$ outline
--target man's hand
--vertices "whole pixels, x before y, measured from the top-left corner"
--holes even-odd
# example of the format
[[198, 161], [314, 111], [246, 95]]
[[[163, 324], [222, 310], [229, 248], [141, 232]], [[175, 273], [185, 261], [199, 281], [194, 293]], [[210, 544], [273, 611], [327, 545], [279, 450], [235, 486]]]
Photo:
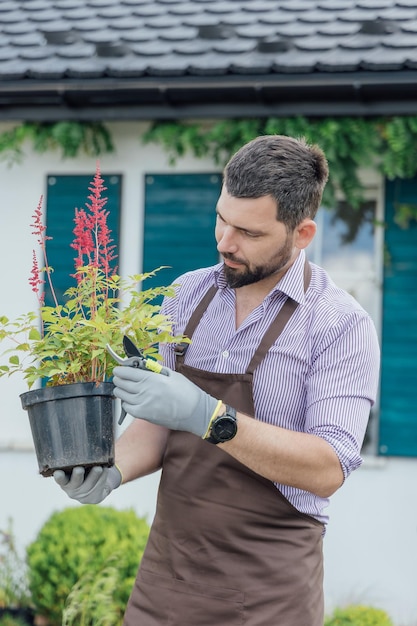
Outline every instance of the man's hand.
[[107, 467], [93, 466], [85, 478], [85, 467], [75, 467], [70, 477], [63, 470], [56, 470], [53, 475], [55, 480], [67, 494], [72, 499], [74, 499], [84, 504], [98, 504], [108, 496], [110, 492], [120, 486], [122, 479], [121, 471], [115, 466]]
[[115, 367], [113, 381], [115, 385], [114, 395], [122, 401], [122, 408], [131, 415], [168, 428], [174, 430], [188, 431], [200, 437], [205, 435], [211, 420], [221, 406], [221, 402], [212, 397], [182, 375], [172, 370], [168, 370], [168, 376], [137, 368], [123, 366]]

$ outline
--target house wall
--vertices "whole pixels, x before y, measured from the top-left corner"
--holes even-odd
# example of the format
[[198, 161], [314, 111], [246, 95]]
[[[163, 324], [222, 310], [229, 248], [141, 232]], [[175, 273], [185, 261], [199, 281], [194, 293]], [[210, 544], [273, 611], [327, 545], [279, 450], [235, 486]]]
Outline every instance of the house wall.
[[[396, 626], [417, 625], [417, 596], [414, 589], [417, 576], [417, 502], [414, 496], [417, 482], [417, 463], [416, 459], [380, 458], [368, 456], [363, 465], [333, 498], [329, 509], [330, 522], [325, 539], [325, 592], [327, 609], [350, 602], [370, 604], [388, 610], [396, 621]], [[1, 283], [0, 313], [13, 318], [26, 311], [35, 310], [36, 304], [27, 281], [30, 269], [33, 240], [29, 224], [40, 195], [46, 193], [46, 176], [51, 173], [74, 174], [94, 173], [95, 159], [81, 156], [74, 160], [61, 160], [58, 154], [34, 155], [28, 147], [26, 156], [21, 164], [10, 167], [0, 162], [0, 196], [1, 218], [0, 241]], [[53, 511], [78, 504], [70, 501], [52, 480], [38, 476], [27, 417], [20, 405], [19, 394], [27, 390], [24, 381], [15, 376], [9, 379], [0, 379], [1, 404], [0, 419], [0, 475], [2, 479], [2, 496], [0, 502], [0, 528], [4, 528], [11, 516], [18, 542], [22, 548], [34, 539], [42, 525]], [[144, 179], [145, 172], [214, 172], [219, 170], [210, 161], [185, 158], [172, 169], [159, 146], [143, 146], [140, 142], [140, 133], [146, 126], [138, 124], [119, 123], [110, 126], [118, 151], [114, 154], [100, 158], [101, 170], [123, 174], [121, 237], [119, 255], [121, 275], [129, 275], [141, 270]], [[103, 504], [121, 508], [134, 508], [138, 514], [151, 520], [154, 515], [158, 473], [116, 490]], [[0, 125], [0, 132], [6, 129], [6, 125]]]

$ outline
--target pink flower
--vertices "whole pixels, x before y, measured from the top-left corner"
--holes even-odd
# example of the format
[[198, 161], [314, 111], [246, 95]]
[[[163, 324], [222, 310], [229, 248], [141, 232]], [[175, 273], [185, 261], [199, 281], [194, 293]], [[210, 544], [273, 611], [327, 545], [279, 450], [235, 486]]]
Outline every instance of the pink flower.
[[[103, 271], [106, 276], [114, 273], [116, 268], [111, 271], [110, 264], [117, 256], [114, 252], [116, 246], [112, 245], [111, 231], [108, 227], [107, 222], [109, 212], [104, 209], [107, 202], [107, 198], [102, 196], [102, 192], [106, 190], [103, 184], [104, 180], [101, 178], [99, 164], [97, 163], [95, 176], [91, 186], [89, 188], [90, 194], [87, 199], [91, 202], [86, 204], [89, 214], [83, 209], [77, 211], [74, 219], [75, 225], [73, 232], [75, 236], [73, 243], [70, 245], [78, 252], [75, 262], [76, 269], [88, 265], [95, 267]], [[76, 279], [80, 280], [79, 274]]]

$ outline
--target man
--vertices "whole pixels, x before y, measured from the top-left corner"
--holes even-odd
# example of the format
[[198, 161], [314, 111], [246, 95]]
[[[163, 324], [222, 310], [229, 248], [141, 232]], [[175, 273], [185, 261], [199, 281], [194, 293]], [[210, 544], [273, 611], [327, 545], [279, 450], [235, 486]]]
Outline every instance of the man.
[[327, 161], [319, 148], [285, 136], [264, 136], [251, 141], [234, 155], [225, 168], [223, 188], [217, 206], [216, 241], [223, 262], [179, 277], [177, 295], [165, 301], [163, 310], [173, 318], [175, 333], [185, 332], [192, 343], [175, 347], [168, 345], [161, 347], [169, 376], [119, 365], [114, 371], [115, 394], [126, 411], [136, 418], [116, 444], [117, 468], [94, 468], [85, 480], [83, 467], [75, 469], [71, 479], [58, 471], [55, 478], [68, 494], [82, 502], [100, 502], [114, 487], [162, 468], [156, 515], [125, 617], [125, 626], [204, 626], [244, 624], [248, 626], [323, 626], [322, 539], [327, 518], [325, 511], [329, 498], [361, 463], [360, 450], [378, 382], [379, 350], [374, 326], [365, 311], [345, 292], [336, 287], [324, 270], [307, 262], [304, 252], [316, 233], [315, 217], [328, 175]]

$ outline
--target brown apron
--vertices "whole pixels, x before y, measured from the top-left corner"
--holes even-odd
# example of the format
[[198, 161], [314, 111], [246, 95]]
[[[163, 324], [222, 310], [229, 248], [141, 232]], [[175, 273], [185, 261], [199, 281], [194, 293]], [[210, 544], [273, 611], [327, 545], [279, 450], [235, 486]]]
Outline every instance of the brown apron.
[[[274, 484], [248, 469], [220, 448], [189, 433], [171, 431], [164, 459], [155, 519], [123, 622], [124, 626], [323, 626], [323, 602], [322, 523], [298, 511], [280, 492]], [[287, 300], [265, 334], [245, 374], [221, 374], [200, 370], [184, 364], [184, 354], [177, 359], [177, 370], [213, 396], [220, 398], [241, 412], [254, 416], [252, 389], [253, 372], [281, 332], [297, 305], [292, 299]], [[212, 287], [195, 310], [184, 333], [190, 338], [217, 289]], [[311, 268], [307, 265], [305, 280], [308, 287]]]

